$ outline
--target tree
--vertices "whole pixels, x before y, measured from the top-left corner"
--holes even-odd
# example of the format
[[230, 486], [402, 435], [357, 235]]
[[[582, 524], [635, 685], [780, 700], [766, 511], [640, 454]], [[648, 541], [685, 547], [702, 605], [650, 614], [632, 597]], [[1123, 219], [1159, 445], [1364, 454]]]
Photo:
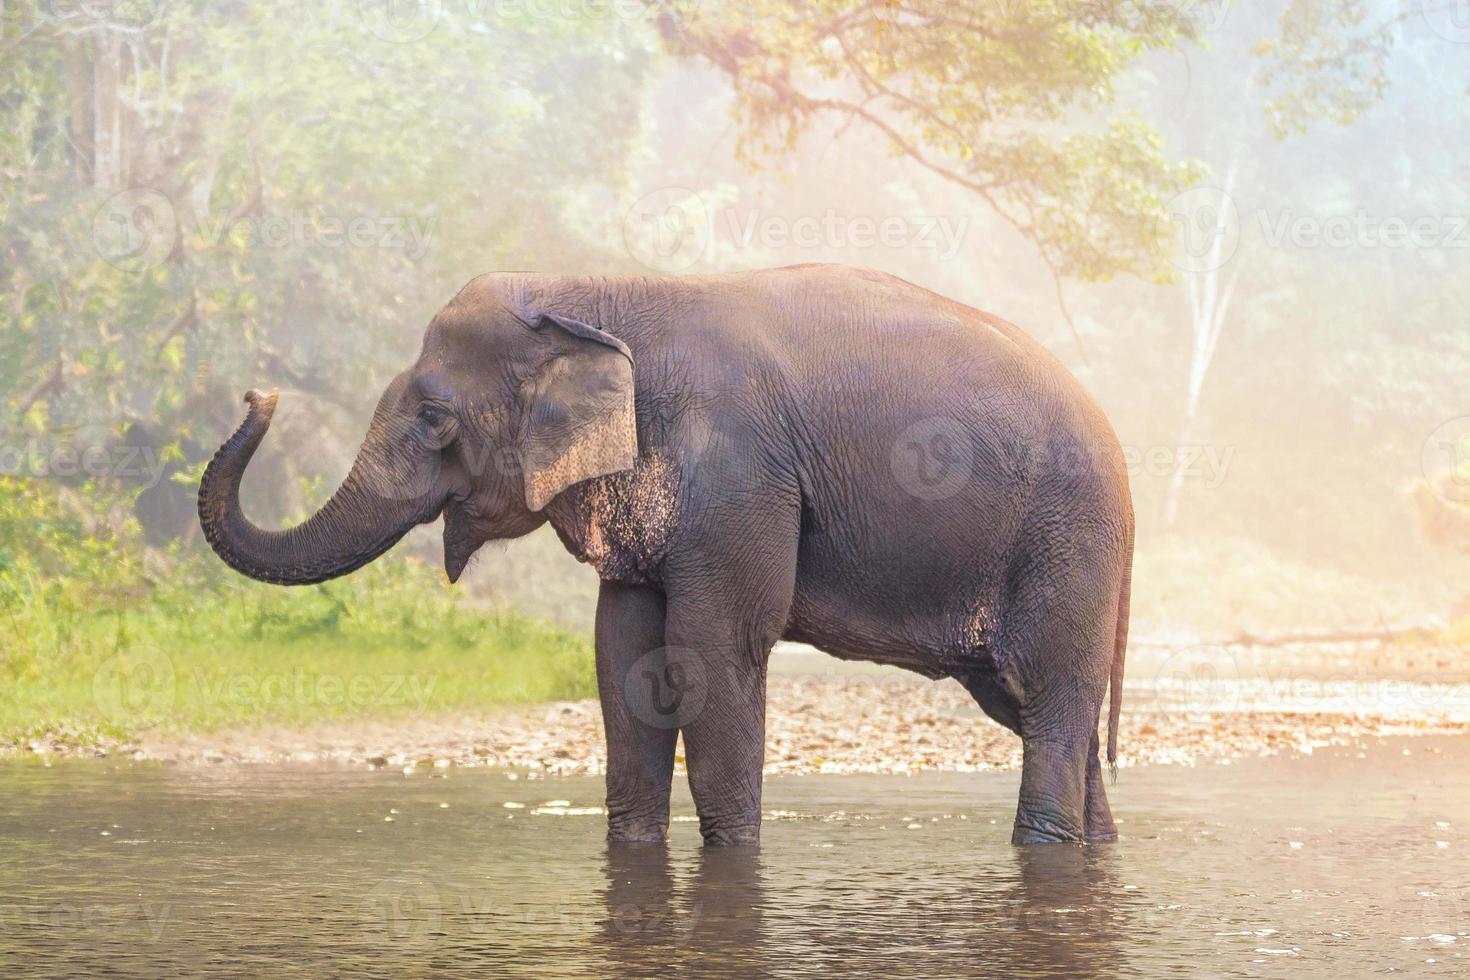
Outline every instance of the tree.
[[636, 138], [646, 59], [647, 27], [615, 17], [551, 18], [497, 12], [496, 22], [444, 15], [413, 31], [373, 18], [373, 4], [326, 4], [42, 0], [0, 5], [0, 392], [8, 392], [0, 428], [7, 446], [72, 440], [102, 446], [138, 421], [170, 447], [191, 434], [207, 446], [234, 420], [234, 400], [248, 384], [278, 383], [361, 411], [359, 399], [411, 352], [420, 328], [450, 289], [485, 269], [579, 255], [586, 247], [557, 211], [571, 187], [616, 183]]
[[1196, 165], [1169, 159], [1154, 128], [1116, 106], [1117, 84], [1147, 51], [1176, 48], [1196, 37], [1199, 12], [1171, 0], [1104, 3], [1076, 0], [1047, 3], [956, 4], [945, 0], [761, 0], [737, 6], [665, 4], [659, 30], [674, 51], [703, 58], [730, 77], [747, 159], [792, 147], [823, 118], [880, 132], [894, 151], [971, 192], [1030, 240], [1056, 276], [1102, 281], [1123, 272], [1164, 281], [1170, 274], [1165, 258], [1172, 233], [1166, 202], [1200, 175]]
[[[659, 25], [672, 50], [704, 59], [731, 78], [744, 154], [751, 159], [790, 149], [823, 118], [876, 131], [898, 153], [968, 191], [1031, 241], [1051, 271], [1062, 316], [1072, 325], [1061, 287], [1062, 276], [1095, 282], [1130, 273], [1161, 284], [1183, 278], [1189, 304], [1191, 348], [1180, 428], [1181, 450], [1195, 437], [1201, 400], [1241, 270], [1228, 251], [1235, 243], [1232, 193], [1241, 170], [1245, 127], [1260, 119], [1277, 139], [1304, 132], [1318, 119], [1347, 126], [1383, 95], [1396, 31], [1417, 12], [1363, 0], [1285, 0], [1272, 29], [1261, 30], [1240, 54], [1241, 71], [1222, 78], [1231, 89], [1212, 105], [1211, 127], [1232, 139], [1221, 187], [1195, 187], [1206, 171], [1200, 163], [1170, 158], [1160, 133], [1125, 109], [1124, 83], [1156, 54], [1185, 52], [1198, 42], [1213, 43], [1226, 16], [1260, 21], [1260, 11], [1220, 0], [1107, 3], [1073, 0], [1050, 3], [955, 4], [944, 0], [763, 0], [734, 11], [668, 2]], [[1186, 460], [1182, 451], [1164, 503], [1167, 524], [1177, 516]], [[1169, 259], [1180, 233], [1204, 247], [1171, 266]]]

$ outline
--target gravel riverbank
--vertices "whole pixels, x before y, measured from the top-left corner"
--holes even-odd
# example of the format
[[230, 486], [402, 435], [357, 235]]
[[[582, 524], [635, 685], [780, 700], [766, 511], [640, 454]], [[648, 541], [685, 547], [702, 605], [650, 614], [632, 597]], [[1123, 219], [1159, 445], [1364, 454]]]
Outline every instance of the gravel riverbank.
[[[1317, 644], [1294, 650], [1253, 650], [1248, 648], [1143, 646], [1131, 651], [1120, 736], [1121, 765], [1217, 763], [1273, 753], [1309, 753], [1316, 748], [1393, 735], [1470, 733], [1470, 651], [1451, 648], [1350, 648]], [[813, 651], [783, 650], [774, 660], [768, 691], [766, 773], [891, 773], [1001, 769], [1020, 766], [1020, 739], [986, 718], [955, 681], [931, 682], [898, 670], [836, 661]], [[45, 755], [103, 754], [188, 765], [336, 763], [416, 771], [437, 766], [498, 766], [540, 773], [600, 774], [605, 760], [598, 703], [588, 700], [466, 715], [318, 724], [303, 729], [255, 728], [182, 738], [149, 738], [97, 748], [33, 742], [30, 751]]]

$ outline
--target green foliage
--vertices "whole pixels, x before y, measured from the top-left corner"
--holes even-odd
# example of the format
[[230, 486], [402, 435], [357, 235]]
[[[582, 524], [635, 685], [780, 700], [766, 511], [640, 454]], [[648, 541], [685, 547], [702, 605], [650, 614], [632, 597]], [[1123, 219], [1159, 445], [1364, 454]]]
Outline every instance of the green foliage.
[[885, 136], [893, 149], [975, 193], [1032, 241], [1056, 272], [1095, 281], [1129, 271], [1155, 279], [1168, 277], [1165, 253], [1172, 234], [1166, 202], [1200, 177], [1197, 166], [1170, 160], [1152, 126], [1112, 114], [1118, 82], [1147, 51], [1174, 48], [1195, 37], [1197, 9], [1169, 0], [1102, 5], [1086, 0], [1046, 3], [956, 4], [946, 0], [861, 4], [838, 0], [763, 0], [755, 4], [681, 6], [662, 26], [675, 49], [699, 54], [732, 77], [746, 156], [791, 149], [819, 116], [871, 128]]
[[468, 278], [487, 270], [580, 259], [581, 241], [555, 207], [570, 187], [616, 184], [636, 140], [645, 58], [630, 57], [651, 41], [638, 22], [595, 8], [575, 17], [538, 17], [533, 10], [483, 9], [481, 19], [445, 15], [419, 37], [375, 20], [375, 5], [350, 2], [224, 4], [186, 0], [166, 4], [0, 4], [0, 391], [8, 394], [3, 432], [15, 439], [76, 437], [99, 445], [139, 419], [169, 442], [188, 437], [212, 447], [245, 387], [282, 385], [350, 406], [401, 366], [429, 315]]
[[473, 609], [445, 586], [440, 575], [413, 559], [388, 557], [346, 580], [304, 589], [284, 589], [247, 582], [208, 558], [180, 552], [156, 556], [147, 570], [127, 556], [143, 554], [130, 521], [117, 528], [88, 525], [53, 485], [6, 478], [0, 484], [0, 627], [10, 639], [0, 656], [0, 743], [42, 738], [126, 738], [157, 731], [172, 733], [258, 723], [307, 723], [329, 718], [388, 717], [593, 695], [595, 687], [589, 641], [511, 614]]
[[1381, 99], [1388, 83], [1387, 66], [1399, 20], [1405, 15], [1424, 12], [1406, 4], [1400, 17], [1384, 17], [1381, 4], [1368, 0], [1291, 0], [1281, 14], [1278, 35], [1262, 39], [1255, 48], [1263, 67], [1258, 81], [1272, 93], [1266, 108], [1268, 124], [1278, 138], [1306, 132], [1311, 126], [1325, 120], [1338, 125], [1348, 125]]
[[7, 619], [9, 641], [0, 653], [0, 675], [26, 676], [36, 669], [40, 650], [66, 651], [75, 643], [78, 620], [103, 604], [124, 605], [145, 580], [135, 559], [120, 545], [121, 536], [105, 525], [94, 524], [84, 518], [76, 495], [45, 484], [5, 476], [0, 479], [0, 615]]

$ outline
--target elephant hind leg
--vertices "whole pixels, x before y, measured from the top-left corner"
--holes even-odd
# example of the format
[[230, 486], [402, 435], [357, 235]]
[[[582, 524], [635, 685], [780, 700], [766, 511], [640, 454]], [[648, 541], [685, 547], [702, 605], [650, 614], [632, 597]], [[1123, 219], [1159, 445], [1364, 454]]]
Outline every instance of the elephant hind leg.
[[1021, 734], [1021, 703], [1005, 686], [996, 673], [987, 671], [968, 674], [958, 678], [988, 717], [1017, 735]]
[[1021, 788], [1012, 839], [1014, 845], [1046, 843], [1080, 843], [1086, 840], [1087, 782], [1087, 742], [1085, 737], [1047, 735], [1023, 738], [1023, 760]]
[[1108, 802], [1099, 752], [1100, 740], [1094, 733], [1088, 755], [1086, 782], [1085, 817], [1085, 839], [1089, 842], [1108, 842], [1117, 840], [1117, 831]]
[[1098, 727], [1114, 660], [1119, 584], [1123, 563], [1114, 541], [1104, 537], [1052, 540], [1041, 550], [1046, 559], [1025, 567], [1013, 581], [1010, 598], [1001, 616], [1003, 627], [998, 647], [1001, 657], [1000, 677], [1013, 676], [1020, 709], [1023, 750], [1022, 784], [1013, 842], [1110, 840], [1116, 833], [1107, 804], [1100, 760]]
[[[1091, 843], [1117, 840], [1117, 832], [1107, 798], [1100, 756], [1100, 738], [1094, 732], [1084, 751], [1077, 753], [1040, 744], [1034, 751], [1026, 746], [1026, 758], [1031, 760], [1032, 777], [1028, 788], [1023, 770], [1022, 804], [1018, 811], [1015, 843], [1079, 839], [1073, 833], [1079, 825], [1081, 839]], [[1021, 734], [1021, 706], [994, 677], [970, 677], [964, 683], [985, 712], [994, 720], [1017, 733]], [[1055, 812], [1070, 809], [1076, 766], [1084, 766], [1080, 824], [1074, 819], [1057, 819]], [[1029, 795], [1033, 802], [1028, 812], [1025, 802]]]

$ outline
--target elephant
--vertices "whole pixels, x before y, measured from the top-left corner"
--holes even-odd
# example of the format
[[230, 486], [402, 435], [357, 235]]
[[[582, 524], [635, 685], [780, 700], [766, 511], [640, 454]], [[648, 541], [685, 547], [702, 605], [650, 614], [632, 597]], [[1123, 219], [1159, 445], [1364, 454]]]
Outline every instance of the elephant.
[[525, 535], [548, 521], [567, 549], [599, 574], [594, 664], [607, 741], [606, 800], [609, 842], [666, 841], [676, 742], [682, 733], [690, 788], [706, 845], [759, 843], [768, 660], [777, 640], [803, 641], [839, 658], [878, 662], [961, 683], [988, 716], [1021, 737], [1023, 758], [1013, 844], [1115, 840], [1100, 758], [1100, 707], [1110, 691], [1105, 754], [1115, 772], [1134, 533], [1133, 511], [1120, 442], [1099, 407], [1061, 362], [1013, 324], [879, 271], [836, 265], [802, 265], [747, 272], [665, 277], [574, 277], [537, 273], [492, 273], [473, 279], [429, 323], [418, 360], [386, 387], [349, 474], [321, 510], [291, 529], [263, 531], [242, 514], [238, 485], [270, 424], [278, 393], [249, 392], [247, 417], [207, 466], [197, 499], [204, 537], [227, 565], [256, 580], [287, 585], [318, 583], [351, 572], [385, 553], [413, 527], [443, 518], [444, 567], [454, 584], [483, 543]]

